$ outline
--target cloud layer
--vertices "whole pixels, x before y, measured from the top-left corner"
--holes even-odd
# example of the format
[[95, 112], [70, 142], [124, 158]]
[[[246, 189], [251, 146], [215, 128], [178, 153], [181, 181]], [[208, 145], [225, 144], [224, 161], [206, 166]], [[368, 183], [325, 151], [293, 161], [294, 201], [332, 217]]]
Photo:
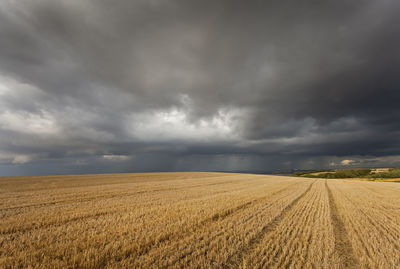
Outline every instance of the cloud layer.
[[395, 0], [329, 1], [185, 1], [181, 0], [95, 1], [60, 0], [10, 1], [0, 3], [0, 167], [3, 175], [62, 173], [194, 170], [259, 171], [282, 169], [361, 165], [400, 165], [400, 105], [400, 55], [398, 51], [400, 44], [400, 2]]

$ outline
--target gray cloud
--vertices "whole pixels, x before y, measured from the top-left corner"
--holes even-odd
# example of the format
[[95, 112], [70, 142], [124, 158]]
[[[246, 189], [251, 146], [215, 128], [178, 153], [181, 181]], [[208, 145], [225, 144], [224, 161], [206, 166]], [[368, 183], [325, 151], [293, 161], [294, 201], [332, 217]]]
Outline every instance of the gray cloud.
[[400, 109], [400, 80], [396, 74], [400, 67], [399, 43], [400, 21], [400, 3], [394, 0], [332, 1], [157, 1], [40, 1], [6, 1], [0, 4], [0, 163], [3, 174], [58, 173], [85, 172], [179, 170], [246, 170], [253, 171], [328, 166], [346, 159], [379, 158], [381, 166], [390, 157], [399, 155]]

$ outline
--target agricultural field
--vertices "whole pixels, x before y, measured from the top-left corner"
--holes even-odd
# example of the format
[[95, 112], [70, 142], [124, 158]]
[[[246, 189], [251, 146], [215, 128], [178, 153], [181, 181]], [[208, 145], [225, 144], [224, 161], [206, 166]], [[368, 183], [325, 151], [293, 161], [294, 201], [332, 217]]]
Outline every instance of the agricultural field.
[[400, 183], [240, 174], [220, 173], [144, 173], [132, 174], [62, 176], [0, 178], [0, 268], [237, 268], [400, 268]]
[[351, 179], [360, 180], [377, 181], [400, 182], [400, 168], [360, 168], [358, 169], [341, 169], [331, 170], [311, 171], [297, 172], [292, 175], [294, 176], [312, 178], [322, 178], [333, 179], [331, 178], [340, 179]]

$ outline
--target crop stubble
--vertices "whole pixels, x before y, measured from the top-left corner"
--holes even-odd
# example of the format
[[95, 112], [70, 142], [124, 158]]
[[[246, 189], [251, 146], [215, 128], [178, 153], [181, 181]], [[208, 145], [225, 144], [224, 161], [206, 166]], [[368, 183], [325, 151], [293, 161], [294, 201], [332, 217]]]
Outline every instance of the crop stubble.
[[185, 267], [244, 268], [400, 268], [400, 184], [389, 183], [297, 178], [261, 175], [217, 173], [150, 173], [146, 174], [132, 174], [6, 178], [0, 178], [0, 268], [32, 267], [93, 268], [103, 267], [112, 268], [131, 267], [142, 268]]

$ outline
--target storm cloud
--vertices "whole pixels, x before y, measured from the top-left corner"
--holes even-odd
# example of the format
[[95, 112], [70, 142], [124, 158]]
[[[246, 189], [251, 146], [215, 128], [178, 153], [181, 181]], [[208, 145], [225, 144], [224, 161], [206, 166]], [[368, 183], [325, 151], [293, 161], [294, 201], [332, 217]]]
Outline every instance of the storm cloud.
[[73, 173], [197, 170], [232, 171], [258, 171], [359, 166], [400, 166], [400, 52], [400, 2], [395, 0], [327, 1], [224, 1], [145, 0], [129, 1], [94, 1], [62, 0], [10, 1], [0, 2], [0, 175], [19, 175]]

